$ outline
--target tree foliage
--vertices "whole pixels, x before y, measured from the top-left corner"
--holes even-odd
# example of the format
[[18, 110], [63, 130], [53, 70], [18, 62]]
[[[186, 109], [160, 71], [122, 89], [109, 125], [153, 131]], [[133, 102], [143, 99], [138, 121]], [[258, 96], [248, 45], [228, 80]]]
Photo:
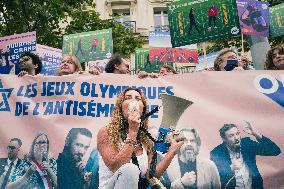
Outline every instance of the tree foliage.
[[84, 4], [91, 4], [93, 0], [31, 0], [27, 1], [21, 0], [0, 0], [0, 36], [12, 35], [16, 33], [23, 33], [33, 31], [37, 31], [37, 43], [58, 48], [62, 48], [63, 35], [103, 29], [112, 28], [113, 30], [114, 52], [122, 53], [123, 55], [128, 56], [134, 51], [136, 47], [141, 47], [143, 43], [143, 38], [136, 36], [130, 31], [120, 24], [112, 19], [108, 20], [101, 20], [95, 11], [87, 11], [83, 10]]

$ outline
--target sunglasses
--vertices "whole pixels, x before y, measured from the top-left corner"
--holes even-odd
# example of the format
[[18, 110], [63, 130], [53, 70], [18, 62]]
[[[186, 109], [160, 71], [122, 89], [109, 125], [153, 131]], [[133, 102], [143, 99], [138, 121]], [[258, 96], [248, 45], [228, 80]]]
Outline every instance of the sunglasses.
[[23, 63], [31, 59], [31, 57], [27, 56], [25, 56], [19, 59], [20, 64], [21, 63]]
[[47, 144], [47, 141], [37, 141], [39, 142], [36, 142], [34, 143], [38, 145]]
[[17, 148], [14, 146], [8, 146], [7, 149], [10, 150], [15, 150]]

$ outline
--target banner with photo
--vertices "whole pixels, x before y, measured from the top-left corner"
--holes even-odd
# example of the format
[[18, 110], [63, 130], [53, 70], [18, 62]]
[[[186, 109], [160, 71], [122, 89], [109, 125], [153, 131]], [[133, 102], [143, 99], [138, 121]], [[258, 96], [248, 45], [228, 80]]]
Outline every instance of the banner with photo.
[[36, 50], [36, 32], [34, 31], [35, 32], [30, 32], [19, 34], [12, 35], [10, 36], [0, 37], [0, 59], [1, 63], [0, 68], [0, 74], [8, 74], [11, 72], [19, 71], [18, 60], [20, 56], [23, 52], [35, 52]]
[[197, 64], [198, 62], [198, 51], [196, 50], [190, 50], [182, 48], [155, 48], [149, 50], [149, 61], [152, 62], [166, 62], [185, 63], [193, 63]]
[[183, 1], [173, 2], [167, 4], [168, 10], [168, 16], [171, 36], [172, 46], [177, 47], [206, 41], [216, 39], [231, 37], [238, 35], [240, 33], [239, 28], [239, 24], [237, 12], [237, 6], [235, 0], [226, 0], [222, 1], [216, 0], [197, 0], [187, 1], [181, 0]]
[[284, 35], [284, 3], [277, 5], [270, 8], [270, 33], [272, 37], [276, 37], [279, 36]]
[[154, 73], [158, 73], [162, 65], [167, 64], [173, 66], [173, 63], [171, 62], [167, 62], [169, 63], [154, 61], [156, 62], [150, 62], [149, 55], [149, 48], [138, 48], [140, 49], [136, 49], [135, 54], [135, 70], [145, 71], [149, 73], [153, 72]]
[[241, 33], [247, 35], [254, 35], [258, 36], [267, 37], [269, 36], [269, 3], [267, 2], [263, 2], [252, 0], [237, 0], [237, 4], [239, 20], [240, 23]]
[[42, 69], [41, 74], [52, 76], [56, 75], [56, 73], [58, 69], [61, 62], [62, 55], [62, 51], [61, 49], [53, 48], [48, 46], [37, 44], [36, 47], [36, 51], [42, 61], [43, 66]]
[[[130, 86], [141, 89], [147, 99], [148, 105], [147, 109], [151, 110], [158, 106], [163, 105], [159, 112], [152, 115], [149, 120], [150, 130], [153, 133], [163, 126], [163, 120], [171, 116], [176, 116], [174, 125], [177, 129], [186, 128], [195, 128], [200, 135], [201, 145], [198, 157], [209, 160], [211, 151], [223, 142], [218, 130], [225, 124], [236, 124], [244, 141], [255, 144], [256, 137], [251, 135], [258, 133], [261, 138], [257, 138], [259, 143], [258, 147], [242, 146], [241, 153], [245, 162], [249, 163], [248, 170], [253, 163], [253, 171], [259, 171], [264, 181], [264, 188], [283, 188], [284, 154], [283, 156], [284, 142], [283, 138], [284, 130], [283, 124], [284, 120], [284, 76], [282, 71], [251, 71], [249, 72], [206, 72], [183, 74], [162, 77], [155, 79], [151, 78], [139, 79], [135, 76], [125, 75], [102, 74], [98, 76], [88, 75], [75, 75], [48, 77], [34, 77], [28, 76], [20, 78], [14, 75], [0, 75], [0, 117], [1, 121], [0, 144], [0, 157], [7, 157], [7, 147], [11, 138], [20, 138], [23, 143], [19, 155], [22, 159], [31, 149], [35, 150], [32, 145], [44, 145], [43, 141], [37, 143], [33, 141], [39, 132], [43, 132], [48, 136], [49, 156], [58, 159], [58, 154], [63, 152], [65, 141], [68, 141], [67, 134], [72, 128], [86, 128], [92, 133], [90, 146], [86, 146], [81, 161], [88, 162], [93, 161], [94, 155], [89, 156], [96, 148], [98, 130], [110, 123], [111, 116], [118, 93]], [[194, 103], [180, 111], [181, 102]], [[251, 124], [250, 132], [242, 132], [247, 129], [244, 119]], [[160, 99], [165, 94], [175, 98]], [[224, 175], [220, 174], [222, 182], [227, 181]], [[218, 167], [219, 160], [211, 157]], [[227, 164], [222, 164], [223, 167], [231, 167]], [[230, 157], [228, 152], [228, 162]], [[97, 171], [92, 173], [96, 175]]]
[[63, 38], [63, 46], [62, 48], [63, 54], [68, 54], [75, 55], [80, 61], [81, 62], [86, 62], [96, 60], [100, 60], [112, 57], [113, 51], [112, 29], [103, 29], [105, 30], [100, 30], [88, 32], [78, 33], [69, 35], [65, 35]]

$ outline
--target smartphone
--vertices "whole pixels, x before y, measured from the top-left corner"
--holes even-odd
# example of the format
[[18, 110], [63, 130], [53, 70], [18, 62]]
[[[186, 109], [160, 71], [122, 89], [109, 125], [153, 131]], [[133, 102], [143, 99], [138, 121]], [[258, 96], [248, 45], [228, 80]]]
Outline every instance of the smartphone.
[[238, 60], [236, 59], [230, 59], [232, 60], [227, 60], [227, 65], [223, 68], [227, 71], [231, 71], [235, 68], [238, 67]]

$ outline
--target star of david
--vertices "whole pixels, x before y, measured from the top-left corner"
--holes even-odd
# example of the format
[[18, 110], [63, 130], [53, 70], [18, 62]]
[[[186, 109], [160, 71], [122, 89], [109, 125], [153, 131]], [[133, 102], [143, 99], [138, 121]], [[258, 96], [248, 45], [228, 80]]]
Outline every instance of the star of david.
[[10, 98], [13, 88], [4, 88], [2, 84], [2, 82], [0, 79], [0, 111], [6, 111], [10, 112], [11, 111], [10, 108], [8, 101], [9, 97]]

